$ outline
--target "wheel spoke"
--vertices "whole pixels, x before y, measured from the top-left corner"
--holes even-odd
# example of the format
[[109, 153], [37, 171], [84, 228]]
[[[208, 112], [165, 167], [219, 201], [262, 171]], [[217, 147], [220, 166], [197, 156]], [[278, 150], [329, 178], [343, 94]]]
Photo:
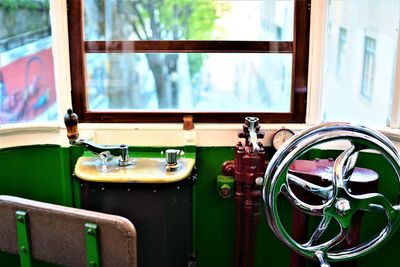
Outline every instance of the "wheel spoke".
[[306, 181], [295, 175], [288, 173], [287, 176], [288, 180], [294, 184], [304, 189], [313, 194], [323, 198], [327, 200], [331, 198], [332, 192], [332, 186], [325, 187], [319, 186], [310, 182]]
[[384, 211], [387, 217], [389, 222], [394, 221], [399, 214], [400, 211], [398, 206], [393, 206], [387, 198], [383, 195], [379, 193], [371, 193], [362, 195], [352, 196], [352, 203], [357, 210], [374, 211]]
[[323, 206], [312, 206], [298, 199], [291, 190], [290, 187], [285, 184], [284, 183], [281, 187], [280, 193], [284, 195], [292, 205], [309, 215], [322, 215], [323, 211]]
[[361, 146], [357, 146], [353, 145], [341, 153], [337, 158], [334, 164], [333, 171], [333, 186], [336, 187], [345, 189], [345, 184], [344, 184], [351, 176], [353, 172], [358, 158], [359, 152], [359, 150], [363, 148]]
[[323, 217], [319, 224], [317, 228], [312, 235], [310, 239], [307, 243], [304, 244], [304, 246], [314, 246], [319, 239], [323, 234], [328, 227], [331, 220], [331, 217], [327, 216], [323, 216]]
[[339, 234], [337, 235], [333, 238], [321, 244], [307, 247], [304, 247], [308, 250], [315, 251], [319, 251], [319, 250], [327, 252], [329, 249], [335, 246], [341, 242], [346, 238], [350, 231], [350, 228], [346, 228], [346, 229], [341, 227]]
[[358, 159], [360, 149], [361, 151], [362, 149], [363, 148], [359, 146], [355, 146], [353, 143], [353, 147], [352, 152], [349, 156], [345, 164], [345, 173], [343, 174], [344, 178], [346, 181], [346, 183], [353, 173], [354, 170]]

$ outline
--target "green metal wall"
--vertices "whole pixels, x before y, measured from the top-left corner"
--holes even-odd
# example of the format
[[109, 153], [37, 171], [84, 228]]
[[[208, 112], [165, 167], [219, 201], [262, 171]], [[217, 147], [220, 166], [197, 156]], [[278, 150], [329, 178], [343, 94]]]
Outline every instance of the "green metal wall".
[[[79, 196], [73, 192], [78, 189], [71, 179], [72, 169], [77, 159], [84, 151], [80, 148], [64, 148], [53, 145], [21, 147], [0, 150], [0, 194], [13, 195], [62, 205], [79, 207]], [[221, 164], [225, 161], [233, 159], [234, 151], [232, 147], [202, 147], [197, 149], [197, 159], [198, 180], [194, 190], [194, 234], [198, 265], [200, 267], [229, 267], [233, 265], [234, 230], [235, 226], [234, 215], [234, 199], [223, 199], [218, 196], [216, 185], [216, 178], [220, 173]], [[262, 216], [258, 227], [256, 261], [256, 267], [277, 266], [288, 266], [290, 252], [271, 232]], [[391, 169], [379, 155], [374, 154], [360, 155], [359, 163], [360, 167], [368, 167], [376, 170], [381, 178], [380, 188], [387, 192], [391, 200], [397, 199], [396, 193], [399, 188], [394, 180], [387, 180], [391, 173]], [[359, 260], [359, 266], [394, 266], [393, 262], [397, 257], [397, 249], [400, 244], [400, 231], [386, 244], [377, 251]], [[18, 257], [2, 253], [0, 257], [0, 266], [18, 266]], [[376, 222], [374, 218], [368, 218], [362, 229], [363, 234], [372, 231], [376, 228]], [[310, 152], [310, 157], [333, 157], [338, 153], [334, 151], [316, 151]], [[42, 263], [36, 263], [35, 266], [46, 266]], [[150, 148], [152, 152], [162, 148]], [[287, 206], [287, 217], [291, 211]]]

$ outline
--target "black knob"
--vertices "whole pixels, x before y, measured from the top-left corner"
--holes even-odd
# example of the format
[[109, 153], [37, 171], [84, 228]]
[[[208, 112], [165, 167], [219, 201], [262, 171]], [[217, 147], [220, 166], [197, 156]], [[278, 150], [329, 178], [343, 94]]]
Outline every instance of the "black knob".
[[79, 138], [78, 123], [78, 117], [76, 113], [75, 114], [71, 108], [67, 110], [67, 114], [65, 114], [64, 118], [64, 122], [67, 129], [67, 136], [71, 143]]

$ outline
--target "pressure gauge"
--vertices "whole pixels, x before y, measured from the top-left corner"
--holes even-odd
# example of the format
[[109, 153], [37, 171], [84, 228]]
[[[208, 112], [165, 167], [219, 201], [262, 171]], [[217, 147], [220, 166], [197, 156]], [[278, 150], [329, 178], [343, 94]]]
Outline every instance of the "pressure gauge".
[[283, 143], [291, 137], [294, 136], [294, 132], [288, 129], [284, 128], [280, 129], [281, 130], [276, 131], [272, 137], [272, 142], [271, 140], [272, 147], [276, 150], [278, 150]]

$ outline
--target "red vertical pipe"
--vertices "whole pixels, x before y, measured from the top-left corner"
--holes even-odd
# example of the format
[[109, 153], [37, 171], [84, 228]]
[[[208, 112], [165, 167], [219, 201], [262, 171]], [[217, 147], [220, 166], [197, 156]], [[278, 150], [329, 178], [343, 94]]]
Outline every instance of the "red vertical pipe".
[[242, 259], [241, 255], [242, 231], [241, 232], [242, 226], [242, 211], [243, 193], [242, 184], [240, 183], [236, 183], [235, 201], [236, 209], [236, 234], [235, 241], [234, 266], [237, 267], [241, 267], [241, 259]]
[[243, 168], [242, 159], [245, 153], [242, 143], [238, 142], [235, 153], [235, 189], [236, 223], [235, 245], [234, 262], [234, 267], [241, 267], [242, 257], [242, 224], [243, 210], [242, 210], [244, 198], [243, 185], [242, 170]]
[[[234, 176], [235, 180], [236, 228], [236, 232], [234, 264], [235, 267], [250, 267], [254, 266], [254, 261], [256, 241], [256, 228], [259, 216], [258, 207], [259, 195], [261, 195], [259, 188], [256, 188], [255, 179], [260, 176], [263, 177], [265, 170], [265, 152], [261, 143], [258, 142], [259, 150], [255, 151], [249, 140], [250, 131], [246, 122], [243, 126], [243, 131], [239, 132], [238, 137], [246, 139], [244, 145], [240, 142], [236, 146], [234, 165], [235, 172]], [[255, 129], [257, 134], [257, 138], [264, 138], [264, 132], [261, 132], [259, 125]]]
[[251, 225], [252, 218], [253, 202], [251, 192], [252, 194], [252, 187], [250, 183], [247, 182], [254, 179], [254, 174], [252, 173], [247, 173], [244, 196], [244, 211], [243, 216], [244, 214], [243, 245], [244, 245], [243, 250], [243, 256], [242, 267], [248, 267], [249, 261], [250, 248], [251, 240], [251, 233], [252, 223]]
[[252, 229], [251, 240], [249, 256], [249, 266], [254, 266], [255, 264], [256, 240], [257, 234], [257, 227], [259, 220], [260, 213], [259, 212], [259, 200], [261, 195], [261, 191], [259, 190], [253, 190], [252, 193], [253, 202], [252, 223]]

